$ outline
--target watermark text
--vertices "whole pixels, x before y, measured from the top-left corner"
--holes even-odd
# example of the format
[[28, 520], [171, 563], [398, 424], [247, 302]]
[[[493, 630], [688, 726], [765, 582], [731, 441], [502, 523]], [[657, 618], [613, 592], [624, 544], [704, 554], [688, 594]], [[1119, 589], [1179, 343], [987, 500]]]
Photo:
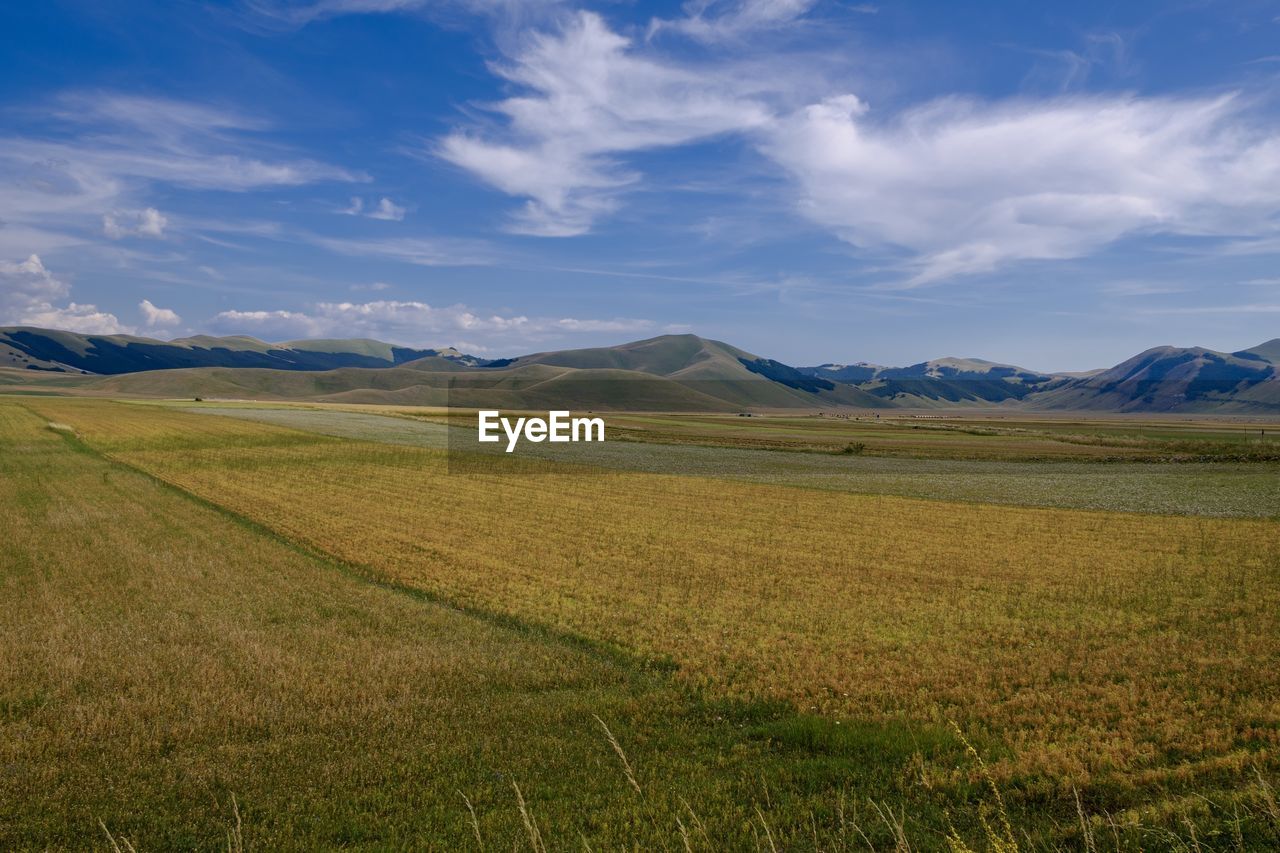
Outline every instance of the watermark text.
[[547, 418], [533, 417], [504, 418], [499, 410], [479, 410], [478, 442], [495, 443], [502, 441], [504, 433], [507, 444], [504, 452], [511, 453], [522, 438], [535, 443], [546, 441], [554, 443], [605, 441], [605, 421], [598, 417], [572, 417], [571, 412], [566, 410], [549, 411]]

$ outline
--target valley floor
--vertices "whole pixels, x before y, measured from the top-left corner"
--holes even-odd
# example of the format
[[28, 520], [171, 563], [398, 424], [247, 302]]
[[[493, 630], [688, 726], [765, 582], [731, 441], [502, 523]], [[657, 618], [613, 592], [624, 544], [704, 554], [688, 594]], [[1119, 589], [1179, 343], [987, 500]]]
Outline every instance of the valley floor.
[[0, 741], [0, 847], [41, 849], [131, 843], [139, 849], [377, 847], [772, 849], [989, 848], [1255, 849], [1280, 843], [1280, 529], [1276, 469], [1270, 462], [1152, 464], [915, 459], [764, 451], [741, 446], [617, 442], [572, 466], [543, 458], [451, 467], [446, 424], [357, 413], [218, 407], [218, 414], [104, 400], [0, 398]]

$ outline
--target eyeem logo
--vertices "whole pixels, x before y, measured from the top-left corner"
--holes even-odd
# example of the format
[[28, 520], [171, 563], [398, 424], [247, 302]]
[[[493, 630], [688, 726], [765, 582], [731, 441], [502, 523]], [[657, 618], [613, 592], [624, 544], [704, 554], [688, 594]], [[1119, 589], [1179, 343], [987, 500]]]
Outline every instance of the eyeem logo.
[[503, 440], [499, 430], [506, 435], [507, 443], [506, 452], [511, 454], [521, 437], [535, 443], [546, 441], [561, 443], [585, 441], [605, 441], [603, 418], [571, 417], [570, 411], [550, 411], [547, 418], [530, 417], [506, 418], [497, 410], [479, 410], [479, 441], [483, 443], [495, 443]]

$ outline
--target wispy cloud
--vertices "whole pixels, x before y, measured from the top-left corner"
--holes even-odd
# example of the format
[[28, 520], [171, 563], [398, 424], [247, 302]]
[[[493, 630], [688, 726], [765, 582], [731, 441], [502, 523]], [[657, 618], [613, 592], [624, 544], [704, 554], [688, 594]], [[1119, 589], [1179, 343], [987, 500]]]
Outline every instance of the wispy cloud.
[[263, 147], [253, 136], [271, 126], [263, 120], [228, 109], [178, 100], [105, 92], [70, 92], [28, 112], [40, 113], [49, 132], [41, 135], [10, 134], [0, 138], [0, 171], [9, 179], [0, 183], [0, 210], [5, 210], [6, 227], [21, 227], [46, 236], [42, 242], [50, 244], [101, 225], [101, 233], [114, 239], [126, 236], [161, 236], [168, 220], [153, 207], [135, 203], [155, 184], [186, 189], [242, 192], [328, 181], [349, 182], [366, 180], [368, 176], [341, 167]]
[[401, 221], [405, 218], [406, 208], [393, 202], [388, 198], [384, 197], [379, 200], [377, 206], [367, 215], [371, 218], [388, 221]]
[[1136, 280], [1108, 282], [1100, 287], [1100, 291], [1108, 296], [1123, 297], [1142, 297], [1177, 294], [1187, 292], [1187, 288], [1166, 283]]
[[[656, 148], [684, 146], [723, 134], [740, 136], [792, 180], [801, 213], [863, 252], [896, 253], [900, 263], [891, 286], [912, 287], [1000, 269], [1018, 261], [1085, 257], [1125, 237], [1155, 234], [1261, 238], [1275, 233], [1268, 220], [1280, 211], [1280, 128], [1251, 109], [1248, 97], [1235, 93], [1214, 97], [1064, 96], [986, 101], [946, 98], [880, 115], [856, 94], [833, 95], [796, 108], [790, 81], [780, 74], [775, 91], [719, 60], [696, 66], [672, 59], [653, 44], [635, 42], [614, 31], [597, 15], [582, 11], [554, 31], [535, 34], [493, 71], [523, 92], [491, 106], [505, 121], [457, 130], [440, 141], [439, 155], [526, 204], [509, 225], [512, 231], [543, 236], [580, 236], [621, 205], [626, 191], [642, 185], [647, 178], [627, 161], [630, 155]], [[812, 4], [803, 1], [691, 3], [684, 18], [658, 23], [712, 39], [716, 31], [746, 37], [759, 26], [801, 18]], [[1115, 33], [1089, 35], [1084, 64], [1125, 63], [1126, 43]]]
[[1280, 209], [1280, 135], [1275, 127], [1252, 123], [1243, 97], [1179, 98], [1098, 97], [988, 103], [946, 99], [877, 122], [860, 99], [848, 94], [815, 104], [781, 122], [763, 149], [795, 177], [801, 192], [801, 211], [856, 246], [895, 246], [907, 252], [908, 287], [989, 271], [1019, 260], [1080, 258], [1130, 234], [1238, 235], [1270, 230], [1266, 219]]
[[579, 11], [558, 32], [533, 34], [510, 61], [493, 65], [496, 74], [527, 92], [491, 106], [506, 119], [505, 125], [488, 133], [478, 128], [461, 129], [445, 137], [439, 144], [439, 155], [508, 194], [529, 199], [510, 225], [512, 231], [543, 236], [570, 236], [585, 233], [598, 218], [617, 208], [617, 193], [641, 177], [616, 159], [623, 154], [692, 143], [728, 132], [756, 128], [770, 121], [770, 113], [744, 82], [725, 68], [690, 68], [638, 54], [629, 39], [611, 30], [599, 15]]
[[401, 238], [366, 239], [349, 237], [330, 237], [307, 232], [291, 232], [291, 239], [311, 244], [342, 255], [387, 259], [420, 266], [487, 266], [496, 263], [496, 250], [484, 241], [450, 238], [409, 237]]
[[295, 29], [315, 22], [348, 15], [377, 14], [416, 14], [439, 17], [451, 14], [464, 13], [500, 17], [511, 20], [525, 19], [561, 5], [562, 0], [248, 0], [243, 5], [249, 23], [276, 29]]
[[353, 196], [348, 207], [341, 210], [342, 214], [353, 216], [364, 216], [368, 218], [390, 221], [403, 221], [406, 211], [406, 207], [396, 204], [389, 198], [383, 197], [371, 208], [367, 208], [363, 199], [357, 196]]
[[[669, 19], [653, 19], [649, 28], [650, 36], [664, 32], [674, 32], [701, 41], [717, 43], [739, 40], [795, 21], [803, 16], [816, 4], [816, 0], [695, 0], [686, 4], [684, 17]], [[873, 12], [870, 8], [861, 5], [856, 11]]]
[[167, 218], [156, 209], [149, 207], [141, 210], [117, 210], [103, 215], [103, 233], [111, 239], [119, 239], [130, 236], [159, 238], [163, 236], [164, 230], [168, 223]]
[[233, 310], [221, 312], [212, 319], [213, 328], [226, 333], [250, 333], [271, 338], [353, 336], [382, 338], [425, 346], [453, 343], [463, 335], [489, 348], [498, 345], [513, 346], [528, 342], [552, 339], [560, 335], [605, 332], [644, 332], [656, 326], [649, 320], [621, 318], [601, 319], [488, 314], [476, 311], [462, 304], [435, 306], [419, 301], [378, 300], [369, 302], [320, 302], [305, 310]]

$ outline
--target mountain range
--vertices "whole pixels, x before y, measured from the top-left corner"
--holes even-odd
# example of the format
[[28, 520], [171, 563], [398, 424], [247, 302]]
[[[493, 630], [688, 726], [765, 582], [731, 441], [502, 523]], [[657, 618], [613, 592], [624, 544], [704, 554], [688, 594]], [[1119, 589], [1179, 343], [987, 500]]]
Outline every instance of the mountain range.
[[727, 411], [752, 409], [1014, 407], [1018, 409], [1165, 412], [1280, 413], [1280, 338], [1232, 354], [1200, 348], [1156, 347], [1110, 368], [1086, 373], [1046, 373], [980, 359], [946, 357], [899, 368], [859, 362], [798, 368], [696, 335], [670, 335], [608, 347], [543, 352], [507, 359], [488, 360], [449, 349], [413, 349], [371, 340], [312, 340], [269, 343], [249, 337], [194, 337], [165, 341], [137, 337], [88, 335], [29, 327], [0, 327], [0, 366], [5, 384], [56, 374], [74, 374], [80, 392], [122, 395], [314, 400], [336, 402], [477, 407]]
[[941, 358], [904, 367], [889, 367], [861, 362], [850, 365], [827, 364], [815, 367], [798, 368], [803, 374], [856, 385], [874, 396], [889, 401], [912, 398], [932, 404], [965, 403], [999, 403], [1009, 400], [1021, 400], [1033, 394], [1057, 386], [1070, 377], [1057, 374], [1046, 374], [1011, 365], [970, 358]]
[[255, 367], [286, 370], [327, 370], [343, 367], [381, 368], [393, 366], [428, 356], [439, 356], [470, 364], [481, 361], [453, 350], [413, 349], [367, 339], [325, 340], [304, 340], [273, 344], [246, 336], [213, 337], [197, 336], [166, 341], [123, 335], [89, 335], [31, 327], [0, 327], [0, 366], [18, 367], [110, 375], [153, 370], [196, 367]]

